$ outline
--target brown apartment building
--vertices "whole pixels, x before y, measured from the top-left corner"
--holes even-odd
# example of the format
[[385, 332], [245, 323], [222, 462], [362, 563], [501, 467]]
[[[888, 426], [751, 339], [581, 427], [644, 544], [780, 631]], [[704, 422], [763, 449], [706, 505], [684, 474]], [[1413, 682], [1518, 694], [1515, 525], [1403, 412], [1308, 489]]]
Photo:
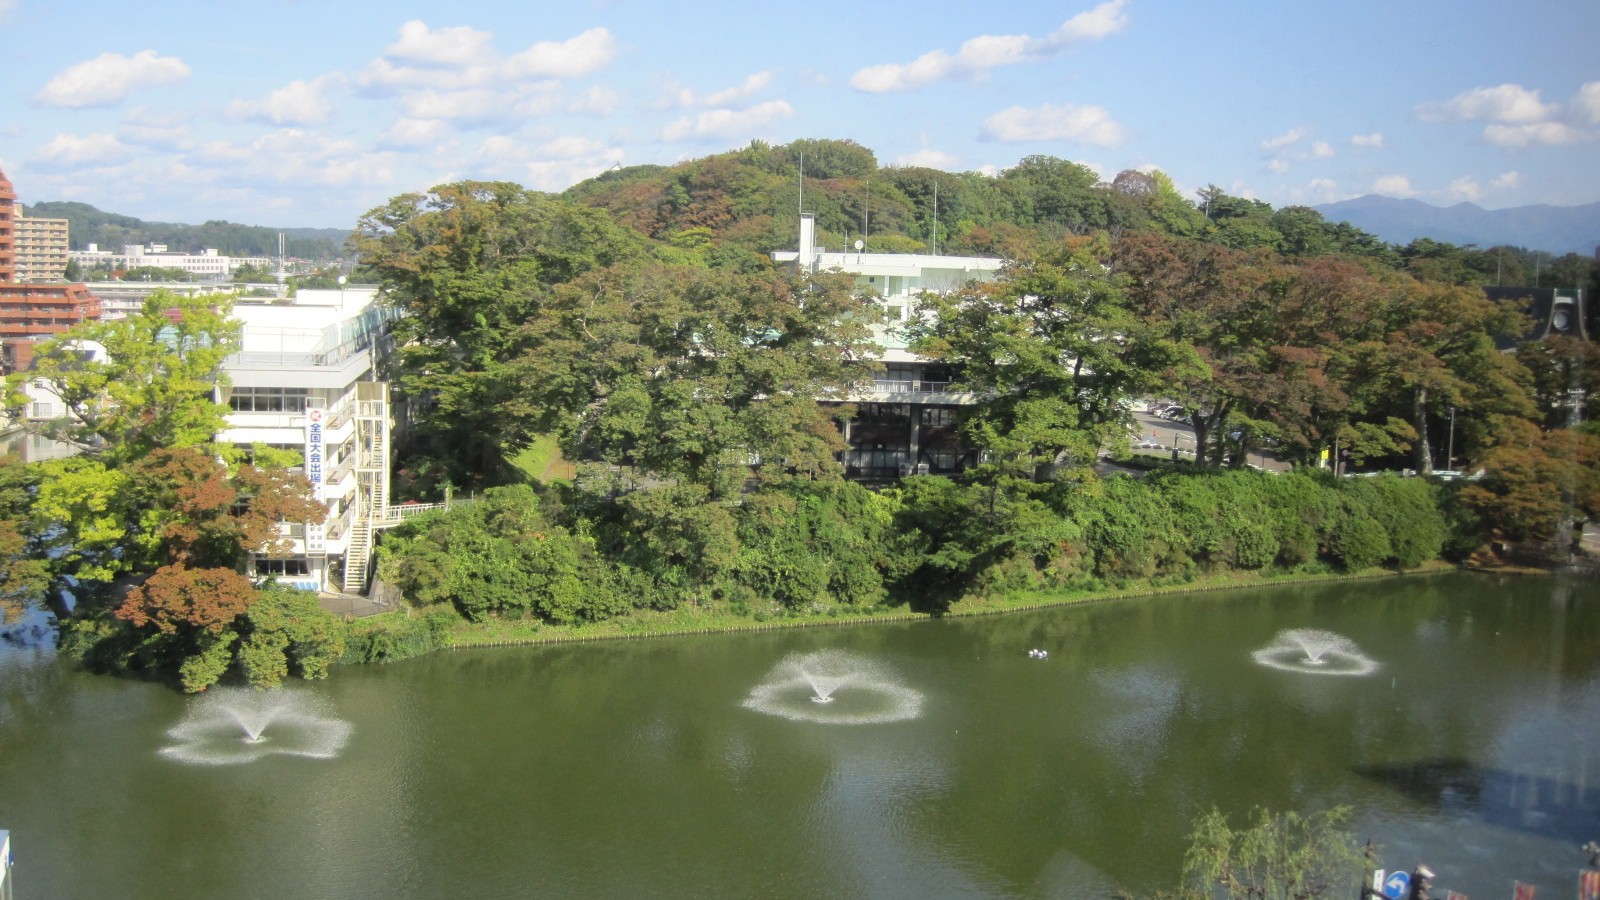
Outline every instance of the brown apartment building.
[[59, 333], [84, 320], [100, 318], [102, 311], [101, 302], [84, 285], [61, 282], [30, 282], [27, 278], [28, 270], [18, 271], [18, 234], [16, 194], [10, 180], [0, 170], [0, 339], [5, 340], [7, 361], [15, 358], [13, 345], [14, 341]]

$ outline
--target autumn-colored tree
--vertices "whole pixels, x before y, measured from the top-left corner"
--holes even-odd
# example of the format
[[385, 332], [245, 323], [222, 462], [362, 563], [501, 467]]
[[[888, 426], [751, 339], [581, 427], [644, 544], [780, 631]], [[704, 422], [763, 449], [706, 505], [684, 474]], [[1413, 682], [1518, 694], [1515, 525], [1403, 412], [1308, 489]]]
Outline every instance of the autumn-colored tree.
[[169, 565], [159, 568], [141, 584], [131, 589], [125, 601], [115, 612], [116, 616], [138, 627], [153, 626], [163, 635], [176, 635], [182, 632], [207, 632], [218, 635], [253, 603], [257, 596], [256, 588], [248, 578], [231, 568], [208, 568], [192, 569], [179, 565]]
[[1600, 420], [1600, 345], [1562, 335], [1552, 335], [1542, 340], [1526, 342], [1517, 347], [1516, 359], [1531, 372], [1534, 401], [1544, 428], [1558, 428], [1568, 426], [1576, 420], [1589, 422]]
[[1501, 423], [1501, 442], [1481, 457], [1484, 479], [1463, 487], [1460, 498], [1502, 537], [1517, 540], [1527, 539], [1544, 540], [1555, 538], [1573, 519], [1600, 519], [1600, 436], [1576, 430], [1540, 431], [1531, 421], [1512, 419]]

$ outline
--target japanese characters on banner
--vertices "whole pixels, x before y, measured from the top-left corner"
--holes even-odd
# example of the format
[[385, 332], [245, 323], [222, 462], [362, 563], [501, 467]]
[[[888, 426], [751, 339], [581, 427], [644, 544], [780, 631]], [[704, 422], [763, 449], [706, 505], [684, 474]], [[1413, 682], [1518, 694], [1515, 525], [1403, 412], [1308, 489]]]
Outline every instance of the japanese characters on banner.
[[1580, 874], [1579, 900], [1600, 900], [1600, 870], [1591, 869], [1585, 871]]
[[[308, 408], [306, 412], [307, 418], [305, 448], [305, 471], [312, 488], [312, 498], [320, 502], [324, 499], [324, 472], [325, 456], [324, 431], [326, 420], [326, 410], [322, 408]], [[325, 525], [321, 522], [307, 522], [305, 528], [305, 549], [307, 554], [325, 554]]]

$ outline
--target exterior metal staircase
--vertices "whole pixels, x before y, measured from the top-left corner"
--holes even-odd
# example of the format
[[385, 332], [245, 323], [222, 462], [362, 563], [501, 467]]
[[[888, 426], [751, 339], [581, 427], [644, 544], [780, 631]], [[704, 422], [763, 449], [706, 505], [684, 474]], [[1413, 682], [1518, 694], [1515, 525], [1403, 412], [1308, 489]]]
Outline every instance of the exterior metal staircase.
[[348, 593], [364, 593], [368, 582], [374, 530], [389, 518], [388, 492], [389, 480], [388, 436], [389, 426], [387, 383], [365, 382], [357, 385], [357, 400], [355, 406], [356, 438], [356, 507], [347, 545], [343, 576], [343, 590]]

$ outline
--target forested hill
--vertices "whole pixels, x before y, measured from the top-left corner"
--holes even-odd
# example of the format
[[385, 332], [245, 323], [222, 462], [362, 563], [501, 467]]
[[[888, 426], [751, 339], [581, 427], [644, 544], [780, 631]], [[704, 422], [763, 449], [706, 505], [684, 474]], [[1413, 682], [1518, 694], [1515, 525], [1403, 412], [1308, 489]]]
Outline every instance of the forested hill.
[[125, 244], [165, 244], [173, 251], [196, 252], [210, 247], [230, 256], [277, 256], [279, 232], [284, 235], [286, 255], [305, 259], [326, 260], [341, 256], [348, 232], [340, 229], [299, 228], [275, 228], [237, 224], [224, 221], [209, 221], [200, 225], [154, 222], [103, 211], [81, 202], [43, 202], [26, 206], [26, 215], [41, 218], [64, 218], [68, 220], [71, 245], [74, 250], [84, 249], [88, 243], [95, 243], [103, 250], [119, 251]]
[[1305, 206], [1274, 208], [1263, 201], [1232, 196], [1211, 185], [1191, 201], [1162, 172], [1124, 171], [1105, 182], [1089, 168], [1052, 156], [1029, 156], [994, 176], [973, 172], [951, 173], [923, 167], [880, 166], [872, 151], [848, 140], [799, 140], [779, 147], [756, 141], [746, 148], [667, 166], [645, 165], [616, 169], [571, 187], [565, 195], [579, 203], [607, 210], [620, 223], [713, 267], [752, 270], [773, 250], [794, 249], [800, 205], [816, 216], [821, 245], [842, 251], [861, 238], [870, 252], [928, 252], [1025, 258], [1067, 234], [1156, 232], [1240, 250], [1277, 252], [1291, 258], [1343, 255], [1406, 271], [1425, 279], [1461, 284], [1589, 284], [1594, 260], [1574, 254], [1558, 258], [1516, 247], [1462, 247], [1423, 238], [1401, 246]]

